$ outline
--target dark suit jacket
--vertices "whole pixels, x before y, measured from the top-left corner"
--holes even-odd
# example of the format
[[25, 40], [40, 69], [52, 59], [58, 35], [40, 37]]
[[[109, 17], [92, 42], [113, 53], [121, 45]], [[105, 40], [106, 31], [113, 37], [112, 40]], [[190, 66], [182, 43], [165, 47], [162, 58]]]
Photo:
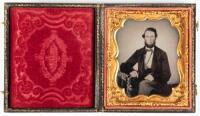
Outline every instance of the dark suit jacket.
[[[167, 91], [162, 89], [166, 89], [167, 83], [171, 75], [169, 64], [168, 60], [167, 55], [164, 51], [159, 48], [155, 46], [154, 51], [152, 65], [151, 69], [151, 73], [154, 78], [155, 85], [151, 85], [155, 88], [155, 92], [158, 93], [165, 92]], [[120, 71], [129, 75], [129, 73], [133, 71], [133, 67], [137, 62], [138, 64], [138, 69], [139, 79], [138, 77], [139, 82], [143, 80], [146, 75], [145, 76], [144, 59], [144, 55], [146, 54], [145, 47], [143, 47], [135, 52], [126, 62], [121, 64], [120, 67]], [[126, 83], [124, 82], [119, 82], [122, 79], [116, 79], [118, 80], [118, 85], [121, 86], [120, 83]]]

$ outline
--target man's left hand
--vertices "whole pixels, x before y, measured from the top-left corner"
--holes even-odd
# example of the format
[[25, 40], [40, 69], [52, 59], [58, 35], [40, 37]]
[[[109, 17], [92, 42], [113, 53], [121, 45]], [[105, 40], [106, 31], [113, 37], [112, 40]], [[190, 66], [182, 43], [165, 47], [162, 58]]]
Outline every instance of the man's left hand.
[[147, 80], [152, 81], [154, 80], [154, 77], [150, 74], [149, 74], [143, 79]]

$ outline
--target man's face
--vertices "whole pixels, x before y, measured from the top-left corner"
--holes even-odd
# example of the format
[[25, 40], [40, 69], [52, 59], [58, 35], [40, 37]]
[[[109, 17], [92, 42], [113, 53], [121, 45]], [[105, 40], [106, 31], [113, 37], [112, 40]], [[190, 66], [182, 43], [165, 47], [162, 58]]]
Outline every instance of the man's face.
[[146, 46], [151, 48], [152, 47], [155, 45], [156, 37], [155, 38], [155, 33], [151, 31], [146, 31], [145, 33], [145, 37], [144, 38], [145, 44]]

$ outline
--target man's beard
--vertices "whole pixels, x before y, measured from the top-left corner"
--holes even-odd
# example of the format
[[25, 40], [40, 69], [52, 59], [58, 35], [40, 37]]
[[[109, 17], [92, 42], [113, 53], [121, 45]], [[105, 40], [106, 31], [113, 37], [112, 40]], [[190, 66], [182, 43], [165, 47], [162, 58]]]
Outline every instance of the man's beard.
[[155, 46], [155, 41], [153, 44], [149, 45], [146, 43], [145, 44], [146, 47], [151, 48]]

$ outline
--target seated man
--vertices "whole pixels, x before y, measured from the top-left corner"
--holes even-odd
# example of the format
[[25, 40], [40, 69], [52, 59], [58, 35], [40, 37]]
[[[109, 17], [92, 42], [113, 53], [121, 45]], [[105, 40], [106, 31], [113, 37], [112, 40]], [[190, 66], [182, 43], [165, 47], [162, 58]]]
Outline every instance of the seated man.
[[117, 77], [117, 82], [119, 87], [124, 88], [125, 88], [125, 91], [128, 96], [142, 95], [146, 95], [148, 96], [153, 94], [157, 94], [165, 96], [167, 96], [172, 93], [171, 92], [171, 88], [168, 86], [167, 82], [169, 79], [171, 75], [170, 69], [166, 52], [165, 52], [156, 46], [155, 46], [157, 35], [158, 37], [156, 29], [149, 27], [151, 28], [147, 28], [142, 36], [144, 39], [145, 46], [143, 48], [136, 50], [136, 52], [125, 62], [120, 65], [120, 71]]

